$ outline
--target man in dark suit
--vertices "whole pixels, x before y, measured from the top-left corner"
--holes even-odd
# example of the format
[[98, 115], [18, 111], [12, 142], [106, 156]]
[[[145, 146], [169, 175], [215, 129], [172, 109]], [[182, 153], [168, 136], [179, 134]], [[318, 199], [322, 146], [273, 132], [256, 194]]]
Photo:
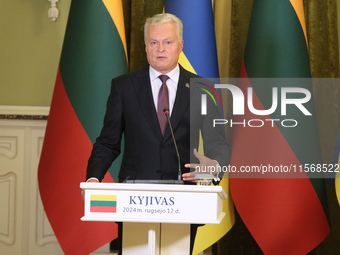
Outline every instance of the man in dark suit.
[[[157, 115], [157, 111], [164, 111], [158, 108], [157, 98], [162, 82], [158, 75], [166, 74], [169, 78], [166, 82], [168, 89], [170, 117], [180, 156], [183, 173], [183, 180], [195, 181], [194, 173], [187, 173], [198, 165], [189, 162], [198, 163], [203, 166], [227, 165], [229, 162], [230, 150], [225, 138], [223, 126], [213, 127], [212, 118], [220, 118], [218, 110], [215, 106], [208, 107], [210, 112], [207, 116], [202, 116], [200, 112], [200, 95], [202, 91], [196, 88], [194, 84], [190, 84], [190, 78], [198, 78], [198, 76], [187, 71], [178, 64], [179, 55], [183, 48], [182, 29], [182, 22], [172, 14], [159, 14], [147, 20], [145, 26], [145, 46], [149, 65], [135, 72], [113, 79], [111, 93], [108, 100], [103, 129], [94, 146], [88, 164], [86, 180], [91, 181], [101, 181], [111, 164], [120, 153], [120, 146], [122, 136], [124, 132], [124, 151], [119, 178], [119, 182], [128, 179], [177, 179], [178, 167], [176, 152], [168, 125], [163, 136]], [[203, 135], [205, 157], [192, 150], [198, 147], [199, 129]]]
[[[183, 49], [182, 28], [182, 23], [176, 16], [169, 14], [158, 14], [146, 21], [144, 31], [146, 52], [149, 65], [137, 71], [113, 79], [111, 91], [107, 105], [107, 109], [102, 130], [94, 145], [88, 164], [86, 179], [90, 182], [97, 182], [101, 181], [112, 163], [120, 153], [122, 135], [124, 134], [124, 152], [119, 177], [120, 183], [126, 179], [161, 180], [178, 179], [178, 161], [175, 147], [167, 121], [163, 112], [164, 104], [169, 109], [171, 123], [181, 159], [182, 176], [184, 181], [195, 181], [195, 170], [190, 174], [190, 168], [213, 166], [216, 170], [218, 165], [223, 166], [229, 164], [230, 150], [225, 138], [224, 128], [220, 126], [214, 129], [212, 119], [221, 118], [218, 108], [209, 100], [207, 105], [208, 115], [201, 115], [201, 90], [194, 87], [198, 84], [190, 84], [190, 78], [199, 78], [198, 76], [183, 69], [178, 63], [179, 55]], [[197, 153], [199, 137], [199, 131], [201, 131], [204, 143], [204, 156]], [[217, 171], [211, 171], [217, 176]]]

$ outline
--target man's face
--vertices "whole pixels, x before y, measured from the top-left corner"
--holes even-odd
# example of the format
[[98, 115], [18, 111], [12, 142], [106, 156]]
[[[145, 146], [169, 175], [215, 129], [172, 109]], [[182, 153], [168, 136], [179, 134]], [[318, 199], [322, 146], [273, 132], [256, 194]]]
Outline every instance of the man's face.
[[183, 40], [179, 41], [176, 24], [170, 22], [159, 25], [150, 25], [147, 31], [145, 43], [146, 45], [146, 49], [147, 59], [151, 67], [160, 72], [164, 74], [169, 72], [177, 66], [179, 55], [183, 48]]

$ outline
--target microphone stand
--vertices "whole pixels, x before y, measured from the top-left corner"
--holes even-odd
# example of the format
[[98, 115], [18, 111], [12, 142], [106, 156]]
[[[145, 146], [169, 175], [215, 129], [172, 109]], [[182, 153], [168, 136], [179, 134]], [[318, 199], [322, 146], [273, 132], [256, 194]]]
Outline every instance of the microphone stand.
[[171, 133], [175, 147], [178, 160], [178, 180], [129, 180], [130, 176], [127, 177], [124, 181], [124, 183], [133, 183], [152, 184], [183, 184], [183, 181], [181, 177], [182, 174], [180, 161], [180, 157], [176, 141], [174, 135], [172, 127], [169, 116], [169, 110], [168, 108], [164, 108], [163, 111], [167, 118], [170, 128]]
[[169, 116], [169, 112], [170, 113], [168, 108], [164, 108], [163, 111], [167, 118], [169, 125], [171, 133], [175, 147], [176, 152], [178, 160], [178, 180], [182, 180], [181, 176], [182, 174], [181, 168], [180, 157], [176, 141], [176, 139], [175, 139], [172, 127]]

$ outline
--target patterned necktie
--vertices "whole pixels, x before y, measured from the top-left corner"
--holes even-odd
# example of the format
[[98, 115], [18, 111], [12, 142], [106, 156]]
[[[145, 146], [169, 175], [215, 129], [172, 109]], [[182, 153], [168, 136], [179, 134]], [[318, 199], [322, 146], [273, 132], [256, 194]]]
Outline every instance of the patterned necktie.
[[170, 78], [166, 75], [160, 75], [159, 77], [162, 82], [162, 85], [159, 91], [158, 97], [157, 114], [163, 137], [164, 136], [168, 123], [167, 119], [163, 111], [164, 108], [169, 108], [169, 96], [168, 89], [166, 83], [166, 81]]

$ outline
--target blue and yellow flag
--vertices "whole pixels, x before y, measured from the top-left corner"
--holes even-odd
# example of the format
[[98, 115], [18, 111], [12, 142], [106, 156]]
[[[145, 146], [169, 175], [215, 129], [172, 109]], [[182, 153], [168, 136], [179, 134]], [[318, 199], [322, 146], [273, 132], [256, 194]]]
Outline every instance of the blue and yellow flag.
[[[193, 1], [173, 0], [165, 0], [165, 12], [176, 15], [183, 23], [183, 34], [184, 46], [183, 51], [180, 56], [179, 63], [187, 70], [206, 78], [218, 78], [219, 76], [214, 23], [211, 0], [198, 0], [193, 3]], [[193, 254], [197, 254], [209, 247], [216, 242], [228, 232], [235, 222], [234, 214], [234, 210], [229, 191], [229, 180], [224, 177], [220, 184], [224, 189], [228, 196], [223, 205], [226, 215], [223, 220], [219, 225], [207, 225], [198, 228], [194, 246]]]
[[331, 173], [335, 173], [335, 185], [336, 193], [339, 204], [340, 204], [340, 167], [339, 169], [340, 163], [340, 130], [339, 132], [336, 143], [332, 159], [330, 166]]

